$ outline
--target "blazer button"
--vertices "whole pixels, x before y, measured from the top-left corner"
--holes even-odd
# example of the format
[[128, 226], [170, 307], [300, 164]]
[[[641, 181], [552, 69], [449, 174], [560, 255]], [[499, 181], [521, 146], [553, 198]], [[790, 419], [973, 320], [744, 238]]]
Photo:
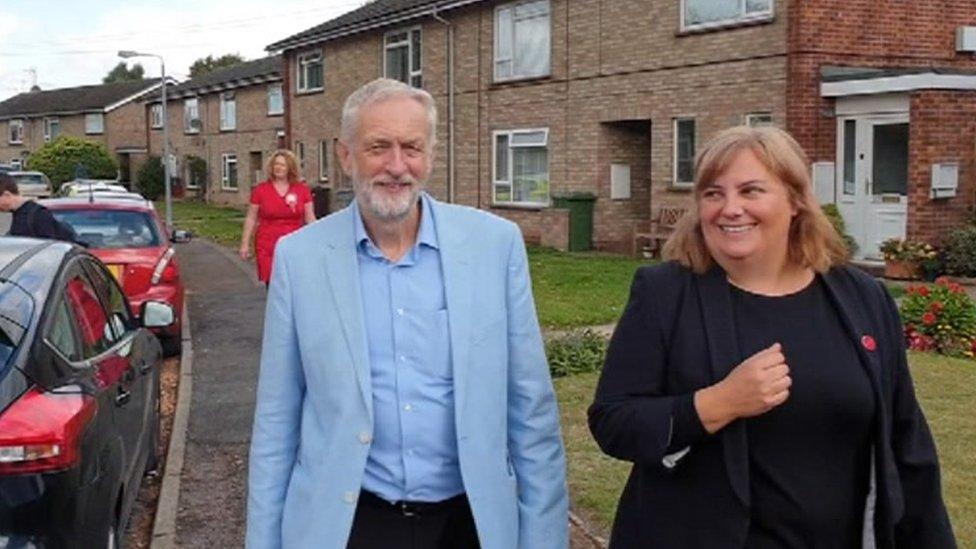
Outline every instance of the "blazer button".
[[343, 500], [347, 503], [351, 503], [355, 502], [355, 496], [354, 492], [350, 491], [346, 491], [343, 495]]
[[366, 431], [362, 431], [359, 435], [359, 441], [363, 444], [367, 444], [371, 442], [371, 437], [370, 433]]

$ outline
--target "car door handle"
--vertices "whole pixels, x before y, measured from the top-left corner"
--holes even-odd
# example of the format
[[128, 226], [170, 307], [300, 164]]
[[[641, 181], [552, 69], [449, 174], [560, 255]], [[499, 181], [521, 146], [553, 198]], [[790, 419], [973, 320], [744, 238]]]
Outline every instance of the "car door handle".
[[123, 406], [129, 402], [131, 398], [131, 392], [120, 387], [116, 396], [115, 401], [117, 406]]
[[141, 375], [145, 375], [151, 371], [153, 367], [153, 363], [147, 361], [139, 364], [138, 370]]

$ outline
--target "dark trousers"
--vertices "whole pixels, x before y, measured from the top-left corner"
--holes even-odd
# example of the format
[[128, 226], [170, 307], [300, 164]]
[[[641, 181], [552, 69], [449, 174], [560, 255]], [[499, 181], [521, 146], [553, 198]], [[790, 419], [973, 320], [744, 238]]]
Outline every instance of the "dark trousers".
[[480, 547], [473, 518], [467, 498], [462, 494], [441, 502], [433, 503], [400, 502], [390, 503], [367, 491], [362, 491], [358, 502], [347, 549], [476, 549]]

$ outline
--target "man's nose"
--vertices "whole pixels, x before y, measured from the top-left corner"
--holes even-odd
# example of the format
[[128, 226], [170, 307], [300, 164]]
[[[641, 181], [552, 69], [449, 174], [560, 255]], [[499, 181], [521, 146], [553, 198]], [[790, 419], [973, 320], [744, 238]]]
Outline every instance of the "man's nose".
[[398, 145], [394, 145], [390, 150], [390, 154], [386, 166], [386, 171], [392, 175], [397, 176], [404, 174], [407, 170], [407, 168], [402, 147]]

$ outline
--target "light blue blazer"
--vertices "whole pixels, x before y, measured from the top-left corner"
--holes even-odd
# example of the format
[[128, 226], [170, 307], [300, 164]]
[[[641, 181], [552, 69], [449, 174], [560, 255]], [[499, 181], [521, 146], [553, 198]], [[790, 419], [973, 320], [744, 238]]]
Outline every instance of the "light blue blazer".
[[[246, 543], [250, 549], [346, 548], [372, 437], [373, 421], [370, 366], [367, 349], [352, 210], [348, 207], [278, 241], [267, 304], [254, 427], [250, 453]], [[534, 305], [525, 248], [517, 225], [477, 209], [432, 202], [445, 284], [455, 391], [455, 417], [460, 469], [483, 549], [567, 548], [568, 544], [568, 501], [558, 413]]]

